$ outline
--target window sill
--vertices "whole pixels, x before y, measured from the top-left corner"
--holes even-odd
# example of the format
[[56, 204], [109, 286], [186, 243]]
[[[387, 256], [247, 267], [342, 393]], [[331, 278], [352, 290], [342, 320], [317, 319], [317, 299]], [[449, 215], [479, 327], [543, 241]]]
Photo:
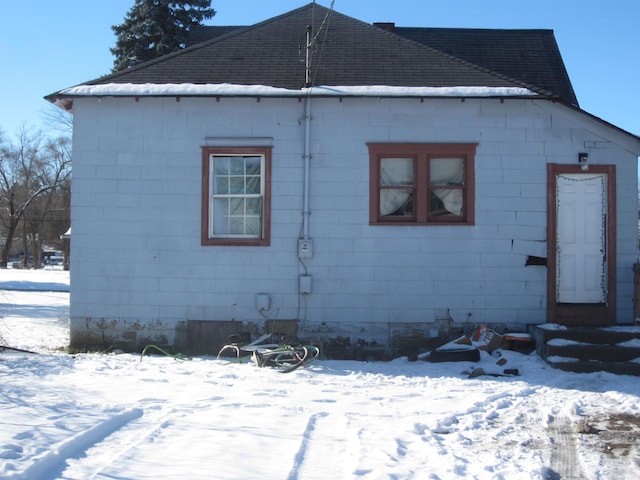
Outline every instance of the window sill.
[[394, 221], [393, 222], [389, 221], [390, 222], [369, 222], [369, 226], [409, 226], [418, 227], [447, 226], [473, 226], [476, 224], [473, 222], [461, 221], [442, 221], [420, 222]]
[[270, 242], [268, 240], [252, 239], [248, 240], [238, 239], [224, 238], [226, 239], [203, 239], [201, 245], [204, 246], [270, 246]]

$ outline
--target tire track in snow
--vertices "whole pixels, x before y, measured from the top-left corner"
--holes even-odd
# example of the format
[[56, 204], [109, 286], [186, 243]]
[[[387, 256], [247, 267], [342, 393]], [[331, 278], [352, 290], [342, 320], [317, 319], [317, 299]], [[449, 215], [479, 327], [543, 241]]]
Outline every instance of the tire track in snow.
[[[138, 418], [134, 418], [129, 424], [122, 426], [94, 445], [89, 445], [87, 458], [77, 459], [63, 472], [64, 478], [75, 479], [81, 479], [112, 478], [112, 471], [120, 459], [130, 456], [136, 447], [159, 434], [162, 430], [167, 428], [176, 415], [177, 409], [164, 409], [159, 406], [155, 406], [150, 409], [145, 409], [143, 415]], [[99, 450], [99, 454], [93, 453], [90, 449]]]
[[576, 433], [572, 426], [571, 420], [567, 417], [556, 417], [551, 422], [549, 426], [550, 440], [552, 441], [551, 468], [546, 474], [545, 478], [552, 480], [556, 478], [565, 480], [580, 479], [585, 478], [582, 471], [578, 460], [576, 446]]
[[324, 412], [315, 414], [310, 417], [304, 432], [300, 447], [294, 458], [294, 464], [287, 480], [309, 479], [344, 478], [351, 476], [356, 468], [359, 455], [359, 444], [356, 432], [349, 428], [349, 419], [343, 415], [337, 415]]
[[140, 418], [143, 414], [142, 408], [132, 408], [107, 419], [83, 431], [62, 442], [53, 450], [48, 451], [38, 458], [24, 471], [9, 476], [6, 480], [44, 480], [57, 478], [66, 469], [66, 461], [71, 458], [76, 458], [84, 452], [130, 422]]

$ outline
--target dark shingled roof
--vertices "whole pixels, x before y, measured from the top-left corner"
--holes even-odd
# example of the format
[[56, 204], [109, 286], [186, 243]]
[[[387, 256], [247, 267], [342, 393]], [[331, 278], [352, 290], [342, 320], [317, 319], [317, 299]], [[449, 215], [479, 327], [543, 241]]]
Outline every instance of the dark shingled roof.
[[[574, 105], [578, 103], [552, 30], [540, 29], [529, 29], [525, 30], [446, 28], [397, 27], [392, 23], [375, 23], [374, 25], [386, 30], [489, 70], [537, 87]], [[197, 26], [191, 30], [188, 41], [189, 46], [218, 37], [245, 27], [237, 26]]]
[[[565, 100], [574, 105], [579, 105], [558, 48], [553, 31], [540, 29], [530, 30], [480, 29], [472, 28], [438, 28], [398, 27], [391, 23], [374, 23], [378, 27], [487, 69], [537, 87]], [[235, 26], [199, 26], [193, 28], [189, 35], [188, 46], [215, 38], [245, 27]]]
[[393, 31], [400, 35], [454, 56], [548, 91], [572, 104], [577, 105], [577, 100], [561, 56], [552, 30], [540, 30], [467, 29], [453, 28], [417, 28], [395, 27]]
[[238, 30], [247, 27], [245, 26], [192, 26], [187, 39], [186, 48], [194, 45]]
[[261, 85], [291, 89], [299, 89], [305, 86], [305, 37], [308, 24], [312, 25], [316, 41], [313, 51], [312, 76], [314, 85], [339, 86], [382, 85], [404, 87], [526, 87], [543, 96], [564, 99], [575, 105], [575, 98], [551, 31], [525, 31], [446, 29], [395, 29], [395, 33], [360, 21], [315, 4], [308, 5], [249, 27], [206, 27], [194, 30], [191, 47], [84, 84], [132, 83], [179, 84], [179, 83]]

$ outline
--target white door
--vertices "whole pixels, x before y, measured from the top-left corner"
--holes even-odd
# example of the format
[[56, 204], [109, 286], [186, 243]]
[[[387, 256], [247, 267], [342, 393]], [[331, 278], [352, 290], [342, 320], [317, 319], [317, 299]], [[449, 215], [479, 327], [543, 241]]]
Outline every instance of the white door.
[[607, 221], [607, 174], [557, 174], [557, 256], [556, 275], [557, 303], [568, 303], [599, 304], [607, 302], [606, 225]]

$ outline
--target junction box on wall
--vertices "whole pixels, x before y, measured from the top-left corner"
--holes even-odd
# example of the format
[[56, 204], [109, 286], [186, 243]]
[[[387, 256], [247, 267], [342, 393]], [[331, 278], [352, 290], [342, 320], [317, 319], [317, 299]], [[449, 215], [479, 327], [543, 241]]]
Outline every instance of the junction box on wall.
[[311, 275], [304, 274], [299, 276], [299, 293], [302, 294], [310, 294], [311, 292], [311, 279], [312, 279]]
[[257, 294], [256, 295], [256, 307], [258, 311], [264, 311], [269, 310], [270, 306], [270, 295], [267, 293], [259, 293]]

